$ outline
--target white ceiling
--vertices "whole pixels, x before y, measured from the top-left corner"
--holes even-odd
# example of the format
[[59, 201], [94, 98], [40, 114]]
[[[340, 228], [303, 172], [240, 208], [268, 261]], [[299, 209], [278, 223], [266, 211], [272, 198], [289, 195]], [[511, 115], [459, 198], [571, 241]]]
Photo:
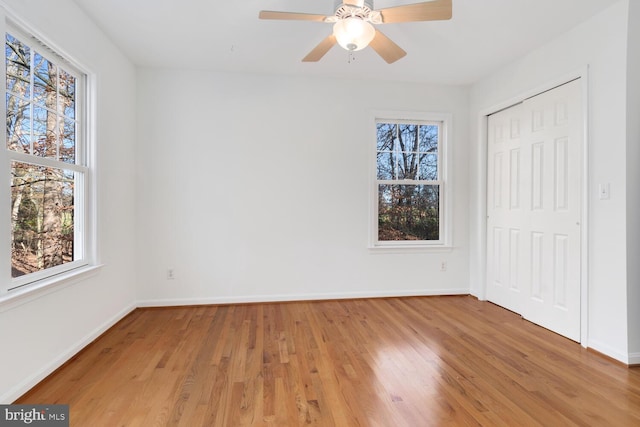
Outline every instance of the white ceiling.
[[[96, 22], [134, 63], [140, 66], [191, 68], [262, 73], [274, 73], [453, 84], [467, 84], [472, 83], [591, 17], [618, 0], [453, 0], [453, 17], [451, 21], [407, 23], [380, 25], [379, 29], [408, 52], [406, 57], [391, 65], [386, 63], [370, 48], [355, 53], [355, 60], [349, 62], [347, 52], [335, 45], [319, 63], [302, 63], [301, 59], [333, 29], [330, 24], [314, 22], [282, 21], [265, 21], [257, 19], [260, 10], [292, 11], [329, 15], [333, 13], [334, 0], [74, 0]], [[414, 3], [420, 0], [375, 0], [375, 9]]]

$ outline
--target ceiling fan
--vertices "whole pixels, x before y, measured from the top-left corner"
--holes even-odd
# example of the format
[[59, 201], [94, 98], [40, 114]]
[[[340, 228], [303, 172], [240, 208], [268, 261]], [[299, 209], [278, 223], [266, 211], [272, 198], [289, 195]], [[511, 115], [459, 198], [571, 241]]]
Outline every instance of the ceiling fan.
[[375, 10], [373, 6], [373, 0], [335, 0], [335, 13], [331, 16], [303, 13], [271, 11], [260, 11], [258, 18], [272, 20], [297, 20], [333, 23], [333, 32], [317, 45], [308, 55], [303, 58], [302, 62], [315, 62], [320, 60], [336, 43], [348, 51], [358, 51], [369, 45], [389, 64], [394, 62], [405, 56], [406, 52], [371, 24], [377, 24], [440, 20], [449, 20], [452, 15], [452, 0], [436, 0]]

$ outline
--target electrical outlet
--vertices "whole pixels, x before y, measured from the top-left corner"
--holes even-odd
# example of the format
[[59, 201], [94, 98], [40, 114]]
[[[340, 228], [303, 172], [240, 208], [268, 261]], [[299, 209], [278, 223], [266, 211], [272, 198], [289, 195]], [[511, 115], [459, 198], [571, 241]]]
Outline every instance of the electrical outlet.
[[167, 268], [167, 280], [171, 280], [175, 279], [175, 272], [173, 268], [169, 268], [168, 270]]
[[447, 263], [446, 261], [442, 261], [440, 267], [440, 271], [443, 272], [447, 271]]

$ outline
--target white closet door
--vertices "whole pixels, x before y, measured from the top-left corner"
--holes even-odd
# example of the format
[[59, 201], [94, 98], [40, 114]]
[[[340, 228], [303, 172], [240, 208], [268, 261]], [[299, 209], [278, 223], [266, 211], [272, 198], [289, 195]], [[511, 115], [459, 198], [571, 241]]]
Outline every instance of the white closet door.
[[523, 155], [521, 146], [522, 104], [520, 104], [495, 114], [489, 117], [488, 134], [488, 220], [487, 236], [488, 246], [487, 261], [487, 297], [491, 301], [517, 313], [522, 313], [522, 304], [524, 300], [522, 296], [522, 231], [524, 216], [522, 207], [523, 199], [522, 160]]
[[518, 105], [493, 115], [489, 118], [488, 159], [487, 296], [489, 300], [520, 314], [525, 318], [576, 341], [580, 340], [580, 264], [581, 256], [580, 227], [581, 213], [583, 128], [581, 83], [577, 80], [529, 99]]

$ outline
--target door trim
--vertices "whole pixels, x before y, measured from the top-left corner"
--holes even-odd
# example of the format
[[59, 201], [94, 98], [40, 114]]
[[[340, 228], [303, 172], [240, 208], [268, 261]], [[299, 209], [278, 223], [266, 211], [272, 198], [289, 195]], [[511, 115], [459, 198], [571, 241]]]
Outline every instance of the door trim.
[[589, 125], [590, 121], [589, 112], [589, 65], [565, 75], [499, 103], [487, 108], [481, 109], [478, 116], [478, 134], [480, 162], [478, 170], [479, 209], [478, 228], [479, 232], [477, 250], [479, 254], [477, 270], [480, 274], [479, 299], [486, 300], [487, 286], [486, 276], [487, 272], [487, 219], [488, 133], [488, 116], [520, 103], [527, 99], [577, 79], [581, 80], [583, 119], [582, 172], [581, 232], [580, 281], [580, 342], [583, 347], [587, 348], [589, 319], [588, 311], [589, 305], [589, 218], [591, 184], [589, 178], [589, 158], [590, 144]]

